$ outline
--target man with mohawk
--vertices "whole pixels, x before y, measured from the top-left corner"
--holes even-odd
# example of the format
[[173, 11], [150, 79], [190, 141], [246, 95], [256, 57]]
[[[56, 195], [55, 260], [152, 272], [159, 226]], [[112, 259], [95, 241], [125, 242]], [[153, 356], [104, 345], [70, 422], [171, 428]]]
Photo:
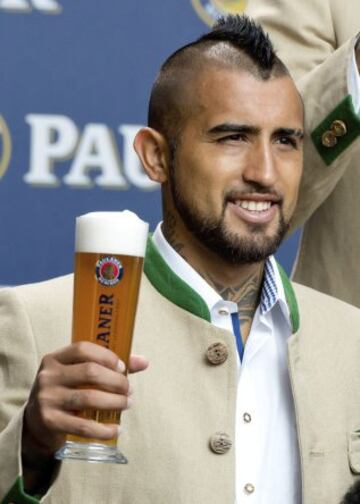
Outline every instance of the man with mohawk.
[[[230, 16], [220, 20], [210, 33], [173, 53], [163, 65], [151, 92], [148, 127], [139, 131], [134, 146], [149, 177], [161, 184], [164, 220], [149, 239], [134, 338], [134, 352], [148, 356], [150, 369], [131, 378], [137, 402], [122, 415], [121, 447], [131, 462], [126, 466], [54, 461], [54, 453], [63, 443], [67, 432], [105, 440], [113, 438], [119, 427], [80, 419], [75, 413], [90, 408], [123, 410], [130, 407], [129, 379], [123, 374], [125, 367], [112, 352], [89, 343], [70, 344], [72, 276], [0, 292], [1, 359], [6, 395], [2, 396], [0, 447], [0, 497], [3, 503], [53, 503], [188, 504], [251, 503], [264, 504], [337, 504], [359, 471], [360, 337], [360, 314], [357, 309], [305, 287], [292, 285], [272, 256], [286, 232], [295, 208], [302, 168], [303, 108], [296, 86], [261, 29], [246, 17]], [[129, 371], [142, 371], [148, 366], [146, 358], [132, 355]]]

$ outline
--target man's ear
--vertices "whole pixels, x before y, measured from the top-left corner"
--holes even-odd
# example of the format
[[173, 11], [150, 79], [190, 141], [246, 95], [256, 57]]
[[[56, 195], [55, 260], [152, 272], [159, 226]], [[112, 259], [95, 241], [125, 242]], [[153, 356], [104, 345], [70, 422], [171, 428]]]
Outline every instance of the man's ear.
[[137, 154], [140, 159], [144, 169], [150, 179], [156, 182], [163, 183], [167, 181], [168, 175], [168, 167], [169, 151], [167, 143], [163, 135], [151, 128], [146, 127], [139, 130], [134, 141], [134, 148]]

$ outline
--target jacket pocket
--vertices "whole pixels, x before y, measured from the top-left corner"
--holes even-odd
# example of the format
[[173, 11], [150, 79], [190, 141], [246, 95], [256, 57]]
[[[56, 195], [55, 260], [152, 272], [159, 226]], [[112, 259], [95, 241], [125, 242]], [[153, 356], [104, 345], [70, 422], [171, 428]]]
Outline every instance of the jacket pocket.
[[360, 429], [350, 432], [348, 447], [349, 463], [352, 471], [356, 474], [360, 474]]

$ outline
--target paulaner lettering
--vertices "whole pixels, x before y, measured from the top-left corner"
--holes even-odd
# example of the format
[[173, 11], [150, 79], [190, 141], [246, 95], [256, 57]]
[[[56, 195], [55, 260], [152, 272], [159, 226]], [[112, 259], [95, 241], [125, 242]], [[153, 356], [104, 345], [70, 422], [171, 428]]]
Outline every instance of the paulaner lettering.
[[99, 306], [99, 310], [98, 323], [97, 328], [102, 332], [98, 332], [96, 338], [97, 342], [108, 348], [110, 344], [111, 326], [113, 313], [113, 301], [114, 295], [110, 295], [100, 294], [98, 302]]

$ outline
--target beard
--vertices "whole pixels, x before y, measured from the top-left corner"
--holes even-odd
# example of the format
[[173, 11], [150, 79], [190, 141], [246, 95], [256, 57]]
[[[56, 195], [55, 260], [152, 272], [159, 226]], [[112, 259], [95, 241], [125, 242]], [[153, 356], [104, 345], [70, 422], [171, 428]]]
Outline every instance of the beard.
[[[176, 163], [174, 162], [169, 171], [169, 182], [174, 206], [186, 227], [200, 243], [227, 263], [234, 265], [241, 265], [254, 263], [262, 261], [274, 253], [278, 248], [289, 228], [289, 223], [285, 221], [282, 206], [282, 201], [279, 202], [279, 218], [277, 227], [271, 235], [267, 236], [262, 225], [248, 224], [248, 236], [243, 236], [239, 233], [231, 232], [225, 224], [225, 213], [229, 199], [225, 197], [221, 214], [219, 218], [202, 215], [192, 202], [192, 198], [186, 199], [176, 178]], [[269, 194], [269, 189], [263, 187], [258, 184], [248, 184], [247, 194], [253, 192]]]

